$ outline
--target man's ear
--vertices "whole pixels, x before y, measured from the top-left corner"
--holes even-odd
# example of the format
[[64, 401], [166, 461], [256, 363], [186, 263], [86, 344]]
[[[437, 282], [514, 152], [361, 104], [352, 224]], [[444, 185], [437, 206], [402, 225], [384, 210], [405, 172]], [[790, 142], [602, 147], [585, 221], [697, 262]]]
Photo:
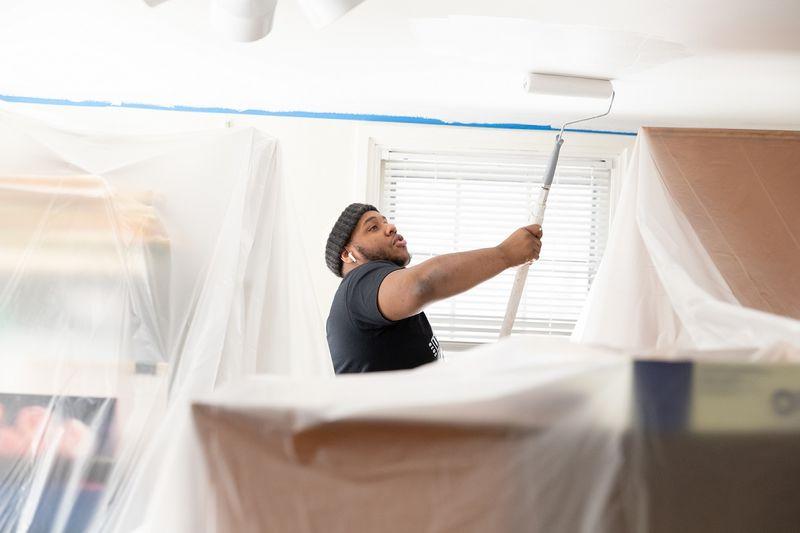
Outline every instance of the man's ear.
[[353, 255], [351, 251], [350, 251], [345, 248], [342, 252], [340, 256], [341, 260], [346, 263], [356, 263], [357, 261]]

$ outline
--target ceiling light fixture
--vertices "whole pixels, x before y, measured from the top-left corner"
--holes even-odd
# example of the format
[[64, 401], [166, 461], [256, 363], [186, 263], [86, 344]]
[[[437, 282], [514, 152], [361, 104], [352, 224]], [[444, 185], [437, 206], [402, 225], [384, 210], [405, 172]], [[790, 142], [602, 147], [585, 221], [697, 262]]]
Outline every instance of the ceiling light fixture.
[[[230, 40], [240, 42], [249, 42], [256, 41], [264, 37], [271, 31], [277, 0], [211, 0], [210, 16], [212, 25], [218, 33]], [[316, 29], [320, 29], [332, 23], [366, 0], [296, 0], [311, 23]], [[169, 0], [143, 0], [149, 7], [155, 7]]]
[[259, 40], [269, 33], [272, 26], [277, 0], [212, 0], [210, 16], [212, 24], [217, 33], [229, 40], [239, 42], [250, 42]]

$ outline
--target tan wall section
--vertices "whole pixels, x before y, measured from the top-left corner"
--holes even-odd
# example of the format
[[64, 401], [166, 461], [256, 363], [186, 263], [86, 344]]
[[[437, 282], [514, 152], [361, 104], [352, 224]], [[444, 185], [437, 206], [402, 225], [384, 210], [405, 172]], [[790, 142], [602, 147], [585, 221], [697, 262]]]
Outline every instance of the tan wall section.
[[733, 130], [648, 128], [644, 130], [649, 140], [654, 161], [668, 190], [695, 230], [702, 243], [741, 303], [745, 306], [800, 319], [800, 132], [778, 132]]

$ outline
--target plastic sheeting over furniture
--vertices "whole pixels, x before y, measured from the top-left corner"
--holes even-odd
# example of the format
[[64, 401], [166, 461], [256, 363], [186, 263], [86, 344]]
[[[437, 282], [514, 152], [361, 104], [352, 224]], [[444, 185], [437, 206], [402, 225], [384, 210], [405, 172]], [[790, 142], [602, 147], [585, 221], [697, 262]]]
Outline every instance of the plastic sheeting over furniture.
[[[325, 349], [320, 320], [316, 337], [308, 330], [315, 317], [309, 317], [301, 332], [285, 322], [286, 308], [268, 304], [292, 300], [295, 307], [315, 308], [314, 301], [291, 299], [288, 292], [307, 281], [303, 262], [297, 260], [289, 283], [285, 263], [293, 261], [286, 201], [276, 169], [276, 141], [250, 128], [221, 128], [214, 131], [152, 136], [109, 135], [60, 131], [14, 114], [0, 113], [0, 432], [0, 531], [35, 531], [134, 530], [147, 514], [162, 465], [169, 460], [174, 431], [188, 420], [188, 397], [209, 392], [221, 382], [268, 369], [270, 361], [257, 355], [290, 349], [311, 354]], [[314, 370], [300, 355], [282, 369]]]
[[[680, 194], [680, 186], [698, 189], [707, 175], [692, 172], [681, 149], [681, 132], [641, 133], [621, 195], [610, 242], [576, 339], [626, 348], [617, 352], [523, 337], [476, 349], [461, 358], [394, 375], [352, 376], [328, 382], [255, 377], [194, 404], [193, 413], [205, 460], [213, 510], [206, 523], [211, 531], [468, 531], [549, 532], [794, 531], [800, 519], [800, 461], [794, 451], [800, 442], [800, 367], [800, 323], [791, 316], [793, 277], [752, 254], [751, 242], [769, 259], [793, 257], [797, 248], [790, 231], [778, 232], [792, 213], [762, 200], [776, 196], [771, 184], [786, 185], [797, 170], [792, 153], [773, 150], [783, 174], [762, 180], [755, 157], [745, 156], [741, 173], [689, 197], [704, 208], [694, 210]], [[788, 135], [685, 133], [686, 145], [710, 156], [704, 169], [719, 167], [718, 160], [737, 161], [742, 141], [784, 145]], [[724, 184], [741, 190], [746, 201], [740, 209], [725, 208]], [[754, 286], [770, 305], [758, 311], [742, 294]], [[684, 165], [680, 180], [662, 170], [666, 156]], [[730, 264], [751, 273], [749, 286], [736, 283]], [[741, 217], [755, 229], [746, 240], [736, 238]], [[716, 250], [710, 227], [731, 245], [724, 254]], [[634, 361], [634, 354], [687, 360], [682, 362]], [[774, 230], [760, 237], [756, 217]], [[762, 215], [746, 212], [750, 202], [759, 205]]]
[[800, 520], [800, 460], [795, 451], [800, 443], [800, 366], [634, 361], [629, 356], [533, 337], [518, 337], [474, 350], [461, 358], [405, 372], [340, 377], [334, 380], [293, 380], [277, 377], [255, 377], [230, 386], [194, 404], [193, 411], [211, 495], [203, 506], [203, 531], [246, 532], [409, 532], [586, 533], [750, 531], [792, 532]]
[[741, 347], [767, 347], [775, 343], [800, 344], [800, 209], [800, 134], [789, 132], [702, 130], [641, 129], [622, 188], [606, 250], [572, 340], [615, 347], [641, 353], [656, 351], [665, 356], [679, 349], [733, 349]]
[[[321, 321], [305, 273], [306, 261], [292, 241], [293, 224], [276, 167], [275, 142], [249, 128], [166, 136], [116, 136], [62, 132], [5, 113], [0, 118], [0, 365], [0, 531], [239, 531], [262, 525], [288, 531], [349, 531], [360, 518], [365, 528], [447, 530], [572, 531], [643, 531], [653, 516], [681, 517], [680, 507], [653, 507], [652, 498], [692, 505], [680, 483], [648, 487], [647, 467], [668, 478], [675, 470], [658, 459], [685, 449], [700, 467], [713, 465], [702, 446], [728, 446], [705, 438], [717, 433], [751, 434], [748, 449], [770, 449], [770, 455], [748, 463], [750, 478], [725, 479], [735, 492], [748, 495], [746, 479], [768, 479], [774, 491], [750, 506], [736, 505], [731, 518], [745, 524], [766, 515], [776, 524], [797, 523], [796, 506], [780, 510], [768, 504], [797, 493], [798, 465], [774, 450], [796, 449], [798, 389], [792, 367], [733, 370], [723, 379], [698, 367], [675, 367], [672, 378], [651, 382], [630, 359], [639, 350], [693, 348], [725, 350], [693, 354], [700, 359], [797, 359], [797, 351], [788, 344], [769, 349], [777, 341], [797, 342], [797, 320], [740, 306], [738, 290], [699, 233], [693, 213], [683, 211], [661, 173], [647, 133], [642, 134], [617, 212], [612, 238], [583, 322], [582, 340], [628, 348], [620, 353], [525, 338], [483, 347], [459, 360], [396, 374], [308, 380], [307, 375], [329, 373]], [[665, 433], [692, 437], [669, 447], [633, 429], [652, 422]], [[725, 418], [726, 408], [745, 390], [753, 401], [738, 405], [737, 415], [756, 405], [750, 417]], [[662, 382], [675, 384], [660, 396], [672, 410], [642, 400]], [[275, 370], [306, 379], [242, 376]], [[707, 402], [687, 404], [705, 389], [714, 392]], [[227, 381], [227, 388], [201, 402], [191, 403]], [[751, 389], [719, 388], [726, 383], [752, 385]], [[700, 469], [712, 483], [718, 471]], [[375, 515], [357, 515], [367, 506]]]

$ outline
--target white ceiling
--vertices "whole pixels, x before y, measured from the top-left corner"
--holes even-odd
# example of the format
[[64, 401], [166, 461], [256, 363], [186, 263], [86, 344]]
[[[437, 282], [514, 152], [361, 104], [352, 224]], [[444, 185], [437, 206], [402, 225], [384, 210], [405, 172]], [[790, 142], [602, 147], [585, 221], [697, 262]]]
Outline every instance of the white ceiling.
[[314, 31], [293, 0], [279, 0], [272, 33], [257, 43], [224, 43], [214, 35], [207, 17], [209, 0], [172, 0], [152, 9], [139, 0], [2, 0], [0, 8], [0, 95], [246, 109], [285, 110], [418, 116], [461, 122], [551, 124], [602, 108], [602, 102], [536, 97], [521, 91], [522, 75], [528, 70], [614, 78], [617, 97], [611, 117], [591, 124], [594, 129], [634, 129], [641, 125], [657, 125], [800, 129], [800, 0], [571, 0], [567, 2], [520, 0], [368, 0], [329, 27]]

